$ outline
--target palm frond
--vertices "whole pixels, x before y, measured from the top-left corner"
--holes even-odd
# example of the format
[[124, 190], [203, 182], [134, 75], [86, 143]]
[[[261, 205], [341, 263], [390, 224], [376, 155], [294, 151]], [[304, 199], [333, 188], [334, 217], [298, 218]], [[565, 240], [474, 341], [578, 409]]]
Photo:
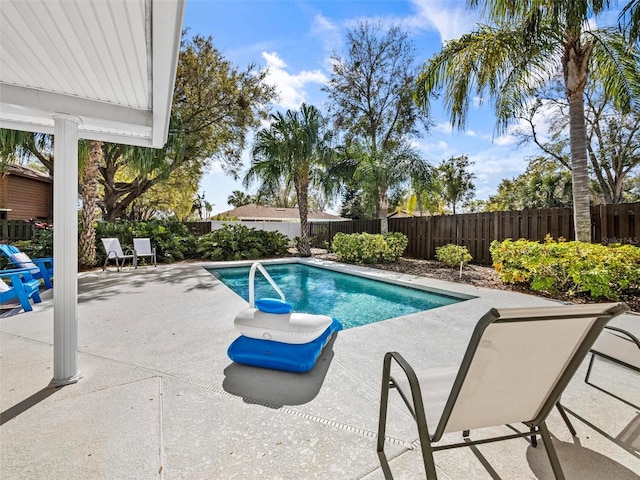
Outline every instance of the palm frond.
[[557, 35], [544, 36], [544, 40], [533, 42], [519, 26], [504, 26], [496, 27], [481, 25], [477, 30], [446, 44], [442, 51], [426, 63], [417, 79], [416, 100], [424, 109], [429, 110], [430, 95], [444, 89], [444, 107], [449, 113], [452, 124], [461, 129], [465, 127], [471, 98], [477, 94], [482, 100], [486, 95], [494, 100], [495, 113], [498, 120], [497, 129], [501, 131], [505, 129], [514, 112], [521, 110], [533, 91], [547, 81], [551, 72], [557, 70], [557, 62], [553, 60], [558, 50]]
[[617, 108], [626, 113], [634, 109], [640, 109], [640, 50], [637, 46], [628, 44], [623, 34], [614, 28], [589, 32], [593, 42], [591, 77], [596, 82], [601, 84], [603, 88], [613, 99]]
[[628, 36], [628, 40], [630, 44], [638, 44], [640, 37], [640, 0], [630, 0], [620, 13], [619, 18], [620, 25]]

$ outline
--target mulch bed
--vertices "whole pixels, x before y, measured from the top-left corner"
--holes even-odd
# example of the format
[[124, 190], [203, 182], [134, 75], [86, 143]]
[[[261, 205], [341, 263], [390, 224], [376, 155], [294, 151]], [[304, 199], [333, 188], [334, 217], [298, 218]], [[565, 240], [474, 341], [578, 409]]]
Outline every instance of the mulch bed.
[[[433, 278], [458, 283], [470, 284], [475, 286], [530, 294], [575, 303], [587, 303], [596, 301], [582, 295], [573, 296], [561, 295], [553, 295], [531, 290], [526, 286], [505, 284], [501, 282], [496, 272], [492, 267], [473, 264], [468, 264], [463, 269], [461, 278], [459, 274], [459, 269], [448, 267], [438, 261], [406, 258], [400, 258], [398, 262], [390, 263], [368, 264], [362, 266]], [[640, 313], [640, 291], [632, 291], [622, 297], [622, 301], [626, 302], [633, 311]], [[330, 260], [336, 260], [335, 254], [329, 253], [314, 254], [314, 257]], [[610, 300], [601, 300], [605, 302]]]

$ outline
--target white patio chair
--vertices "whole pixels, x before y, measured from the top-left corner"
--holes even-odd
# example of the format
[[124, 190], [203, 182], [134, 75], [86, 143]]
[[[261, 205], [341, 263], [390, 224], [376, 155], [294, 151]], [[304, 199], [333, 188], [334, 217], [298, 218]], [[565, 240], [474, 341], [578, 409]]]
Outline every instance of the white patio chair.
[[[391, 478], [391, 471], [384, 452], [384, 447], [389, 389], [396, 388], [416, 421], [427, 479], [437, 479], [433, 451], [537, 435], [541, 436], [556, 479], [565, 479], [545, 422], [554, 405], [559, 404], [560, 396], [609, 320], [630, 309], [623, 303], [503, 309], [492, 309], [480, 319], [475, 328], [460, 368], [431, 370], [416, 372], [398, 352], [388, 352], [384, 359], [377, 450], [385, 478]], [[473, 441], [468, 438], [470, 430], [523, 422], [530, 429], [518, 433]], [[448, 432], [462, 432], [466, 441], [434, 446]], [[399, 365], [398, 375], [391, 376], [391, 360]]]
[[137, 265], [137, 260], [141, 257], [149, 257], [155, 267], [157, 266], [156, 261], [156, 247], [151, 248], [150, 238], [133, 238], [134, 248], [134, 253], [136, 257], [136, 267]]
[[126, 254], [124, 253], [119, 242], [118, 238], [102, 238], [101, 240], [107, 254], [103, 267], [103, 271], [104, 271], [109, 260], [115, 260], [118, 272], [120, 271], [120, 267], [124, 266], [125, 260], [130, 259], [133, 266], [136, 267], [136, 260], [135, 253], [128, 249]]

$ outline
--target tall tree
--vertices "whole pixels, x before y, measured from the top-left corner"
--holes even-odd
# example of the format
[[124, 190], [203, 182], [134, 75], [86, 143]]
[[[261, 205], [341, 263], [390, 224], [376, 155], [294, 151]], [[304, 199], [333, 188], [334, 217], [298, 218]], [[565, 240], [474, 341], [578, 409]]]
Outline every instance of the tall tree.
[[167, 179], [154, 185], [132, 203], [127, 216], [133, 220], [148, 220], [155, 217], [174, 217], [183, 221], [187, 221], [193, 203], [193, 199], [198, 190], [200, 177], [187, 165], [183, 165], [178, 169], [174, 170]]
[[587, 132], [588, 138], [587, 145], [588, 157], [595, 176], [596, 191], [600, 196], [603, 203], [621, 203], [625, 201], [625, 185], [628, 179], [638, 172], [640, 165], [640, 111], [634, 109], [628, 113], [624, 113], [612, 107], [612, 102], [604, 94], [599, 96], [587, 95]]
[[475, 175], [468, 170], [471, 164], [467, 156], [451, 157], [451, 158], [442, 162], [437, 169], [437, 174], [440, 179], [442, 190], [441, 194], [445, 203], [451, 206], [453, 215], [456, 215], [456, 207], [460, 204], [464, 205], [468, 201], [472, 200], [475, 193], [475, 186], [473, 182]]
[[536, 157], [530, 161], [524, 173], [512, 179], [503, 179], [499, 184], [497, 194], [490, 197], [484, 207], [484, 211], [497, 211], [565, 207], [572, 207], [571, 178], [570, 171], [552, 157]]
[[611, 29], [591, 30], [589, 20], [603, 12], [609, 3], [596, 0], [577, 1], [573, 0], [552, 1], [544, 0], [513, 1], [509, 0], [467, 0], [472, 7], [481, 6], [490, 25], [480, 25], [477, 30], [447, 44], [425, 64], [418, 78], [417, 89], [417, 101], [428, 111], [431, 94], [444, 87], [444, 103], [450, 114], [452, 123], [464, 129], [471, 95], [479, 95], [482, 99], [487, 95], [494, 100], [498, 131], [504, 131], [513, 117], [525, 109], [531, 95], [561, 71], [565, 92], [569, 105], [570, 146], [573, 187], [574, 222], [577, 240], [591, 241], [591, 230], [584, 99], [584, 90], [591, 73], [601, 81], [603, 89], [615, 98], [621, 111], [628, 111], [631, 107], [637, 87], [632, 83], [638, 53], [630, 49], [620, 33]]
[[281, 180], [288, 185], [294, 184], [298, 203], [301, 228], [301, 244], [299, 254], [304, 257], [311, 256], [308, 219], [308, 194], [310, 185], [326, 185], [325, 167], [330, 163], [333, 156], [332, 141], [333, 132], [327, 127], [327, 122], [316, 107], [302, 104], [300, 112], [289, 110], [284, 114], [279, 112], [271, 117], [272, 122], [269, 127], [258, 132], [252, 152], [252, 164], [245, 177], [244, 182], [246, 186], [257, 180], [267, 187], [279, 184]]
[[406, 144], [401, 144], [393, 148], [389, 147], [373, 156], [368, 148], [353, 144], [351, 151], [351, 157], [356, 161], [351, 180], [358, 184], [365, 193], [366, 198], [374, 199], [375, 205], [375, 218], [381, 219], [381, 230], [384, 234], [388, 229], [387, 216], [389, 212], [389, 198], [390, 192], [414, 181], [427, 182], [432, 174], [432, 168], [418, 153], [415, 149]]
[[345, 218], [354, 219], [369, 219], [374, 217], [374, 208], [370, 201], [368, 201], [366, 192], [360, 188], [358, 188], [354, 185], [347, 185], [342, 198], [342, 203], [340, 211], [340, 216]]
[[[625, 114], [616, 107], [615, 102], [592, 80], [585, 91], [585, 110], [588, 160], [591, 176], [591, 195], [600, 203], [620, 203], [625, 201], [625, 186], [628, 180], [640, 166], [640, 111], [633, 109]], [[536, 95], [536, 99], [528, 110], [527, 115], [519, 118], [528, 127], [520, 132], [525, 139], [531, 139], [550, 157], [570, 171], [571, 166], [567, 128], [569, 120], [568, 111], [569, 107], [566, 100], [555, 96], [556, 88]], [[537, 124], [543, 116], [547, 132], [538, 132]]]
[[53, 174], [53, 136], [45, 134], [5, 129], [0, 129], [0, 172], [5, 164], [18, 161], [35, 159], [41, 163], [52, 176]]
[[[394, 185], [388, 180], [396, 174], [388, 175], [386, 171], [401, 157], [405, 163], [409, 159], [407, 146], [409, 137], [419, 135], [419, 122], [427, 127], [426, 116], [413, 103], [412, 90], [415, 79], [415, 56], [414, 47], [405, 31], [396, 26], [386, 29], [380, 24], [362, 22], [347, 34], [346, 56], [332, 55], [332, 75], [325, 89], [329, 96], [330, 110], [338, 127], [344, 132], [346, 145], [350, 148], [355, 143], [356, 158], [362, 161], [361, 174], [366, 174], [367, 179], [381, 183], [374, 185], [376, 202], [376, 217], [381, 219], [383, 232], [387, 228], [388, 189]], [[422, 161], [416, 155], [412, 155], [416, 168], [426, 172]], [[408, 180], [409, 169], [403, 179]]]
[[[190, 39], [184, 34], [178, 64], [172, 110], [172, 122], [167, 146], [162, 150], [114, 147], [105, 153], [105, 164], [101, 181], [105, 188], [104, 208], [105, 218], [112, 219], [124, 215], [133, 201], [154, 185], [165, 180], [177, 169], [184, 166], [199, 178], [211, 161], [218, 161], [228, 173], [236, 176], [241, 166], [240, 156], [246, 145], [246, 136], [249, 129], [258, 127], [260, 121], [267, 117], [267, 105], [275, 96], [275, 88], [265, 83], [266, 71], [250, 64], [244, 71], [232, 64], [213, 45], [211, 37], [195, 35]], [[136, 175], [126, 183], [118, 179], [118, 173], [125, 166]]]

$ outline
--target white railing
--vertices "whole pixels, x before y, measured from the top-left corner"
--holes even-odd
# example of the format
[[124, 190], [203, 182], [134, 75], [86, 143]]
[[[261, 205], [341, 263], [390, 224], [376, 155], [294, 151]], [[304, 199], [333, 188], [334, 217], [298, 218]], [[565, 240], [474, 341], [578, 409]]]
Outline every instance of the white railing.
[[249, 308], [255, 308], [254, 296], [255, 292], [254, 284], [255, 274], [257, 268], [269, 282], [276, 291], [280, 297], [283, 302], [286, 301], [284, 294], [263, 266], [258, 262], [254, 262], [250, 268], [249, 279]]

